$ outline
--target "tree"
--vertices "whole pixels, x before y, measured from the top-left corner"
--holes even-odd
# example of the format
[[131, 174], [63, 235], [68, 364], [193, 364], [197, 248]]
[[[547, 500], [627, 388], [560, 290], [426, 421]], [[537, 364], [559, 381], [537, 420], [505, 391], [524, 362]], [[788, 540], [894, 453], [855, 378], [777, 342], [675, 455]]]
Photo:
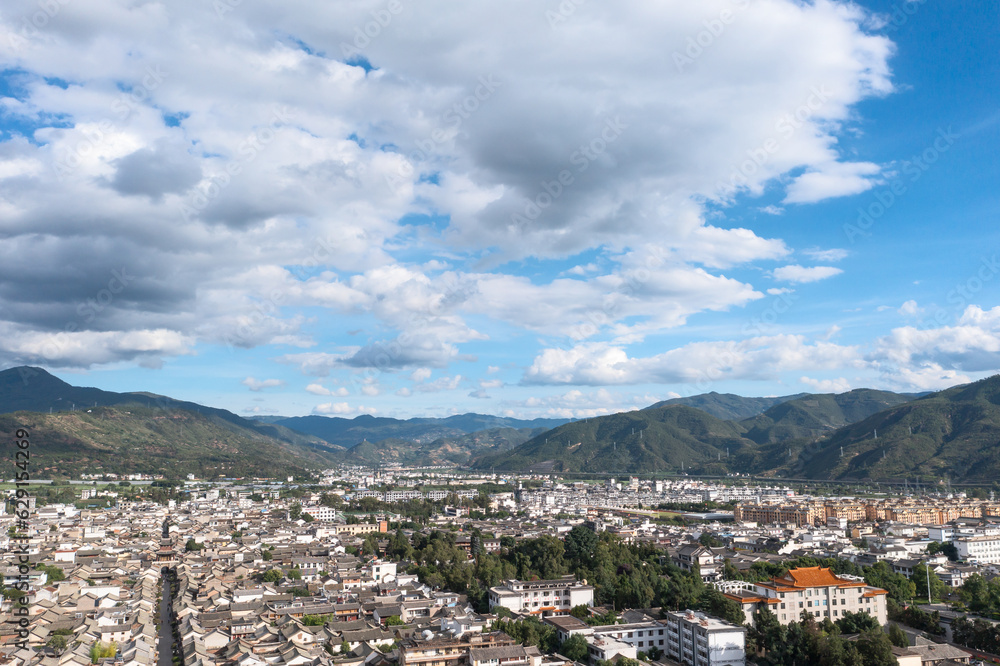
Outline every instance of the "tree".
[[269, 569], [263, 576], [263, 582], [276, 582], [283, 577], [281, 570], [277, 569]]
[[889, 623], [887, 630], [887, 635], [894, 646], [904, 648], [910, 644], [906, 633], [897, 623]]
[[287, 572], [287, 577], [291, 580], [302, 580], [302, 575], [300, 568], [292, 568]]
[[915, 566], [910, 580], [913, 582], [916, 594], [921, 595], [927, 594], [928, 586], [928, 575], [930, 578], [930, 593], [932, 602], [944, 596], [948, 593], [948, 588], [933, 571], [923, 564]]
[[50, 637], [46, 644], [46, 645], [54, 650], [61, 655], [64, 650], [68, 647], [68, 641], [66, 635], [56, 634]]
[[367, 534], [360, 550], [366, 555], [378, 556], [379, 552], [378, 547], [378, 540], [374, 533]]
[[864, 666], [898, 666], [898, 662], [892, 651], [893, 646], [887, 635], [879, 631], [866, 631], [861, 634], [856, 642], [856, 647], [862, 658]]
[[190, 552], [193, 551], [199, 551], [203, 549], [203, 545], [197, 542], [194, 538], [190, 538], [186, 543], [185, 550]]
[[273, 559], [273, 555], [270, 550], [263, 550], [261, 554], [263, 560], [266, 561], [270, 561]]
[[834, 622], [843, 634], [859, 634], [865, 631], [874, 631], [878, 630], [880, 626], [877, 619], [871, 615], [865, 612], [858, 612], [844, 611], [843, 617]]
[[587, 658], [588, 652], [588, 644], [585, 638], [579, 634], [573, 634], [566, 639], [561, 645], [558, 652], [569, 660], [582, 662]]
[[716, 548], [724, 546], [724, 542], [719, 539], [714, 535], [708, 532], [702, 532], [697, 541], [702, 545], [708, 548]]
[[565, 546], [564, 547], [565, 556], [572, 560], [575, 566], [580, 566], [589, 565], [592, 560], [595, 550], [599, 541], [597, 534], [592, 530], [582, 525], [578, 525], [573, 527], [564, 539]]
[[301, 503], [296, 502], [291, 506], [289, 510], [289, 514], [290, 520], [295, 521], [299, 520], [302, 514], [303, 509]]
[[386, 626], [404, 626], [405, 624], [399, 615], [393, 615], [386, 618], [385, 622]]
[[314, 521], [315, 519], [311, 514], [304, 512], [301, 515], [302, 521], [303, 519], [306, 523], [310, 523]]
[[321, 497], [320, 502], [321, 506], [332, 508], [339, 508], [343, 506], [343, 498], [339, 495], [335, 493], [324, 493]]

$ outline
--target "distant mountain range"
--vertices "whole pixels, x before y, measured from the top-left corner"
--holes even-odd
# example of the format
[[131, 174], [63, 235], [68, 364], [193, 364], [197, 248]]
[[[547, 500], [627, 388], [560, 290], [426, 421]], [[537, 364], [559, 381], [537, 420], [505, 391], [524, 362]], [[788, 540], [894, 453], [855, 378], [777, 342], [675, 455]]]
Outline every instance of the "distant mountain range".
[[147, 393], [118, 393], [70, 385], [39, 368], [21, 367], [0, 372], [0, 435], [9, 443], [17, 426], [32, 429], [36, 469], [63, 476], [88, 471], [145, 472], [179, 475], [190, 472], [222, 476], [283, 476], [334, 464], [458, 464], [481, 470], [631, 474], [648, 472], [706, 474], [750, 473], [778, 477], [851, 480], [919, 478], [926, 480], [993, 481], [1000, 473], [1000, 376], [926, 395], [860, 389], [840, 394], [802, 394], [766, 399], [714, 393], [662, 401], [645, 409], [580, 420], [550, 419], [523, 420], [473, 414], [439, 418], [397, 419], [365, 416], [349, 419], [322, 416], [243, 418], [228, 411]]
[[239, 458], [239, 468], [253, 475], [274, 475], [271, 460], [285, 471], [300, 472], [306, 468], [344, 463], [351, 464], [399, 463], [448, 464], [465, 463], [476, 453], [510, 449], [545, 429], [566, 423], [567, 419], [523, 420], [477, 414], [403, 420], [362, 415], [354, 419], [320, 416], [243, 418], [229, 411], [144, 392], [119, 393], [71, 385], [40, 368], [23, 366], [0, 372], [0, 415], [18, 413], [16, 418], [0, 416], [0, 433], [9, 434], [21, 424], [31, 424], [47, 444], [44, 453], [60, 469], [119, 471], [196, 472], [200, 461], [217, 461], [230, 473]]
[[[995, 404], [978, 396], [987, 389], [972, 393], [961, 387], [930, 395], [900, 394], [863, 388], [840, 394], [808, 394], [764, 399], [715, 394], [663, 401], [646, 409], [578, 421], [548, 431], [511, 450], [477, 457], [471, 464], [476, 469], [531, 470], [542, 472], [597, 472], [624, 474], [652, 471], [712, 474], [749, 473], [790, 477], [858, 479], [950, 474], [953, 480], [977, 478], [1000, 471], [1000, 465], [990, 463], [992, 451], [986, 432]], [[880, 437], [883, 444], [893, 443], [883, 461], [875, 462], [873, 431], [910, 410], [922, 415], [920, 428], [890, 429]], [[722, 419], [689, 405], [700, 404], [716, 413], [745, 415], [769, 402], [774, 401], [764, 412], [741, 419]], [[993, 386], [1000, 395], [1000, 376], [970, 386]], [[1000, 460], [999, 436], [991, 442]], [[946, 432], [956, 451], [943, 446]], [[845, 458], [839, 458], [841, 441], [845, 448]], [[960, 424], [954, 421], [958, 413], [966, 418]], [[1000, 407], [995, 421], [1000, 425]], [[976, 455], [970, 447], [979, 447]]]

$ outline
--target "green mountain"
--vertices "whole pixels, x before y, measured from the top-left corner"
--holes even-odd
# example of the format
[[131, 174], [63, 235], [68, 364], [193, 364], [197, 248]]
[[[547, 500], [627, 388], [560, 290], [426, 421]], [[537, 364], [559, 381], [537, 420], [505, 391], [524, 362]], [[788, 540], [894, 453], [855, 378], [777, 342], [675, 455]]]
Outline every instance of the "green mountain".
[[181, 410], [200, 414], [301, 447], [314, 449], [320, 452], [332, 452], [338, 449], [320, 438], [294, 431], [280, 424], [267, 424], [243, 418], [229, 411], [171, 398], [146, 392], [117, 393], [94, 388], [73, 386], [38, 367], [20, 366], [0, 372], [0, 414], [24, 411], [35, 412], [46, 412], [78, 411], [96, 407], [132, 405], [167, 411]]
[[490, 452], [498, 452], [510, 450], [545, 430], [541, 428], [528, 429], [494, 428], [456, 436], [442, 437], [429, 442], [418, 443], [408, 440], [390, 438], [376, 442], [363, 441], [338, 455], [336, 460], [348, 464], [378, 464], [391, 462], [407, 465], [442, 465], [467, 463], [473, 456]]
[[815, 437], [832, 432], [838, 428], [857, 422], [886, 409], [912, 400], [915, 396], [868, 389], [858, 389], [840, 394], [810, 394], [773, 406], [760, 415], [740, 421], [746, 431], [746, 437], [760, 444], [788, 441], [794, 439]]
[[551, 428], [567, 423], [569, 419], [544, 419], [524, 420], [471, 413], [444, 418], [415, 418], [402, 420], [393, 418], [362, 415], [351, 419], [311, 415], [306, 417], [268, 418], [267, 422], [320, 438], [333, 445], [349, 448], [364, 442], [381, 442], [385, 440], [404, 440], [417, 444], [426, 444], [442, 438], [459, 438], [463, 435], [491, 429], [520, 429]]
[[713, 391], [705, 394], [668, 399], [651, 405], [650, 408], [655, 408], [673, 405], [684, 405], [696, 408], [722, 420], [743, 420], [760, 414], [773, 407], [794, 399], [808, 396], [810, 394], [800, 394], [778, 397], [747, 397], [731, 394], [721, 394]]
[[734, 455], [754, 443], [742, 437], [743, 429], [737, 422], [724, 421], [695, 408], [682, 405], [668, 406], [627, 412], [570, 423], [538, 435], [510, 452], [490, 454], [477, 458], [473, 463], [474, 468], [508, 470], [535, 469], [542, 471], [631, 473], [641, 471], [677, 471], [684, 467], [691, 470], [711, 468], [728, 454]]
[[30, 432], [32, 477], [77, 477], [81, 473], [161, 473], [170, 478], [181, 478], [190, 472], [201, 478], [221, 476], [282, 478], [288, 475], [303, 475], [307, 469], [328, 465], [331, 461], [330, 452], [274, 438], [211, 414], [179, 409], [165, 410], [137, 403], [61, 412], [45, 413], [23, 411], [0, 415], [0, 435], [7, 444], [8, 454], [12, 459], [14, 434], [19, 427]]
[[[478, 469], [529, 470], [544, 472], [603, 472], [619, 474], [653, 471], [681, 472], [710, 474], [745, 473], [768, 474], [780, 469], [790, 470], [788, 449], [801, 450], [813, 439], [911, 400], [914, 396], [860, 388], [840, 395], [810, 394], [773, 399], [747, 399], [752, 400], [780, 400], [762, 414], [741, 420], [723, 420], [694, 407], [675, 403], [571, 423], [547, 432], [506, 453], [500, 452], [477, 457], [470, 464]], [[732, 400], [740, 396], [707, 394], [693, 397], [718, 409], [741, 410], [764, 404]]]
[[947, 477], [954, 481], [994, 482], [1000, 473], [1000, 374], [974, 383], [945, 390], [882, 411], [821, 438], [793, 448], [794, 460], [775, 465], [781, 473], [818, 478], [859, 479], [886, 479], [921, 478], [934, 481]]

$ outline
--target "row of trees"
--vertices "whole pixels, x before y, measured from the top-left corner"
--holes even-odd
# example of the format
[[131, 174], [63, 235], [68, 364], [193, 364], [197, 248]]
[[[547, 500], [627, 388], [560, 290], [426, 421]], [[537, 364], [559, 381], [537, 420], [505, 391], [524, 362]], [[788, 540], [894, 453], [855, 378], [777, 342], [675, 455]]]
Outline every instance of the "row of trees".
[[[815, 664], [819, 666], [897, 666], [898, 662], [892, 652], [893, 645], [906, 646], [906, 635], [897, 625], [891, 625], [888, 633], [884, 632], [875, 619], [863, 613], [846, 615], [835, 623], [828, 618], [819, 624], [806, 613], [800, 622], [781, 625], [774, 614], [765, 608], [756, 613], [754, 627], [747, 632], [747, 651], [755, 656], [757, 663], [767, 666], [789, 666], [801, 664]], [[856, 638], [848, 640], [844, 634], [856, 634]]]
[[970, 648], [977, 649], [996, 654], [1000, 652], [1000, 625], [996, 625], [981, 619], [970, 620], [963, 617], [955, 619], [952, 623], [952, 634], [954, 642]]

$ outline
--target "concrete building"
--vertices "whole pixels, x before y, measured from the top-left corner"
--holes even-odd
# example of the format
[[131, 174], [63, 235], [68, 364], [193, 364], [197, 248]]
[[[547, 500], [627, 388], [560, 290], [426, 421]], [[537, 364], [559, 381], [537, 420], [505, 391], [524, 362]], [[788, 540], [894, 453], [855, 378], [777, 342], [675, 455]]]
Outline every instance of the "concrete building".
[[499, 606], [507, 608], [513, 612], [547, 616], [567, 613], [575, 606], [583, 604], [592, 606], [594, 597], [594, 588], [570, 575], [558, 579], [530, 581], [506, 580], [502, 585], [491, 588], [489, 594], [490, 611]]
[[701, 613], [688, 610], [668, 612], [667, 617], [659, 622], [665, 626], [666, 642], [663, 649], [669, 658], [686, 666], [745, 666], [745, 628], [724, 621]]
[[887, 593], [884, 589], [869, 586], [860, 579], [837, 576], [827, 568], [810, 567], [790, 570], [786, 576], [773, 579], [767, 582], [721, 588], [727, 597], [740, 603], [746, 615], [748, 623], [752, 624], [754, 612], [760, 607], [767, 607], [774, 613], [781, 625], [799, 621], [803, 612], [810, 614], [818, 621], [828, 617], [835, 622], [847, 612], [864, 612], [876, 618], [881, 626], [887, 623], [886, 598]]
[[968, 561], [974, 561], [980, 563], [1000, 563], [1000, 537], [989, 536], [972, 537], [955, 539], [954, 543], [960, 559]]

